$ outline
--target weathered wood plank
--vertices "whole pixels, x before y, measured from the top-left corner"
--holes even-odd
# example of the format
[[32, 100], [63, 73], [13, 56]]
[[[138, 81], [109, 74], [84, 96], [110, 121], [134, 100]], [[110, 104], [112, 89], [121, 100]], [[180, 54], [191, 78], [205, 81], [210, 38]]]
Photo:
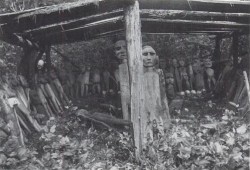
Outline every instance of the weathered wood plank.
[[127, 44], [128, 60], [130, 76], [131, 94], [131, 120], [133, 123], [134, 134], [134, 138], [136, 149], [136, 158], [139, 159], [142, 147], [141, 145], [142, 141], [142, 134], [143, 132], [141, 128], [141, 121], [142, 116], [140, 115], [144, 114], [143, 95], [143, 67], [142, 52], [141, 27], [140, 23], [139, 4], [136, 0], [135, 4], [125, 8], [125, 20], [126, 38]]
[[140, 12], [141, 18], [169, 19], [175, 19], [192, 20], [211, 21], [231, 21], [241, 23], [249, 23], [250, 13], [227, 13], [217, 12], [201, 11], [197, 11], [177, 10], [169, 10], [149, 9], [141, 9]]
[[245, 83], [247, 90], [248, 100], [250, 106], [250, 93], [249, 80], [247, 74], [247, 72], [245, 71], [243, 71], [244, 79], [245, 79]]
[[104, 13], [104, 12], [116, 10], [122, 8], [126, 5], [130, 4], [135, 0], [118, 0], [120, 1], [114, 0], [86, 0], [84, 1], [80, 1], [72, 3], [66, 3], [57, 5], [49, 6], [44, 8], [18, 15], [14, 19], [12, 18], [3, 21], [0, 16], [0, 23], [4, 23], [6, 22], [9, 24], [2, 27], [3, 32], [21, 32], [28, 29], [34, 29], [43, 26], [56, 23], [70, 20], [89, 16]]
[[223, 12], [227, 13], [232, 12], [239, 12], [248, 13], [249, 11], [250, 2], [248, 1], [242, 2], [244, 1], [226, 1], [218, 0], [220, 1], [214, 0], [207, 1], [199, 0], [150, 0], [140, 0], [140, 8], [143, 9], [165, 9], [180, 10], [199, 11], [204, 11]]

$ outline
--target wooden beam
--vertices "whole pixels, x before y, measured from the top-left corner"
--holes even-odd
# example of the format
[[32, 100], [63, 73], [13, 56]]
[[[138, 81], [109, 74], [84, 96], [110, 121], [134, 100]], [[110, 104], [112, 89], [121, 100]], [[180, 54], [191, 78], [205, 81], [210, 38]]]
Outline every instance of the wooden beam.
[[175, 24], [184, 24], [201, 25], [214, 26], [226, 28], [228, 27], [231, 28], [249, 28], [250, 26], [250, 24], [243, 24], [235, 22], [221, 21], [205, 21], [189, 20], [175, 19], [177, 20], [164, 19], [160, 19], [146, 18], [142, 18], [141, 21], [144, 22], [155, 22]]
[[80, 27], [87, 24], [104, 20], [109, 18], [113, 18], [118, 16], [122, 16], [123, 15], [123, 11], [121, 10], [116, 10], [114, 11], [108, 12], [100, 14], [84, 17], [77, 19], [70, 20], [61, 22], [54, 24], [48, 25], [33, 29], [27, 30], [24, 33], [24, 35], [29, 35], [35, 36], [39, 34], [43, 34], [51, 32], [58, 32], [67, 30], [75, 28]]
[[202, 2], [209, 3], [220, 4], [218, 3], [223, 4], [232, 4], [230, 5], [239, 4], [246, 5], [250, 5], [250, 1], [238, 0], [188, 0], [191, 2]]
[[123, 18], [124, 17], [120, 16], [118, 17], [112, 18], [105, 20], [100, 21], [84, 25], [84, 26], [71, 29], [58, 32], [54, 32], [43, 35], [40, 35], [32, 38], [35, 39], [33, 40], [45, 42], [49, 42], [52, 44], [68, 43], [73, 42], [81, 41], [90, 40], [96, 37], [96, 35], [116, 30], [123, 28], [124, 23], [122, 22]]
[[[3, 32], [8, 32], [6, 33], [15, 32], [22, 32], [29, 29], [33, 29], [48, 25], [70, 20], [74, 19], [78, 19], [80, 18], [103, 13], [119, 9], [134, 2], [134, 0], [118, 0], [120, 1], [114, 0], [88, 0], [84, 1], [81, 1], [50, 6], [44, 8], [18, 15], [13, 19], [8, 20], [7, 25], [2, 27]], [[0, 23], [3, 23], [0, 16]]]
[[137, 0], [134, 4], [126, 8], [125, 9], [125, 25], [126, 35], [127, 47], [128, 57], [129, 61], [128, 62], [130, 75], [131, 95], [131, 121], [133, 122], [134, 136], [134, 137], [136, 149], [135, 155], [136, 153], [136, 158], [139, 160], [142, 149], [142, 136], [143, 130], [141, 124], [142, 119], [141, 121], [142, 116], [140, 115], [144, 114], [143, 95], [143, 67], [142, 52], [141, 27], [140, 23], [139, 4]]
[[227, 13], [235, 13], [240, 12], [245, 13], [249, 13], [249, 9], [250, 5], [249, 6], [249, 1], [246, 1], [243, 3], [239, 1], [238, 2], [234, 1], [224, 1], [222, 4], [222, 0], [217, 1], [217, 0], [208, 1], [196, 0], [139, 0], [141, 9], [160, 9], [179, 10], [199, 11], [222, 12]]
[[250, 23], [250, 13], [227, 13], [217, 12], [201, 11], [197, 11], [177, 10], [166, 10], [148, 9], [141, 9], [140, 14], [141, 14], [141, 18], [170, 19], [174, 19], [191, 20], [210, 21], [230, 21], [240, 23]]

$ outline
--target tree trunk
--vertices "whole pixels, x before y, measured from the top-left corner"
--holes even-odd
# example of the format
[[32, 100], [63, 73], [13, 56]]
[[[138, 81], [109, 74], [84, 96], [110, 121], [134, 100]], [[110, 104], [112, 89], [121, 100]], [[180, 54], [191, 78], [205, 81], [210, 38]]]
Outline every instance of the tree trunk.
[[131, 99], [131, 120], [133, 123], [134, 134], [134, 138], [136, 149], [136, 158], [139, 160], [142, 149], [142, 134], [143, 132], [141, 128], [141, 122], [142, 114], [144, 114], [144, 104], [143, 99], [144, 101], [143, 92], [143, 68], [142, 51], [141, 28], [140, 16], [139, 11], [139, 4], [137, 0], [133, 5], [128, 6], [125, 10], [125, 20], [126, 36], [129, 68], [130, 76], [130, 83], [131, 89], [130, 87]]

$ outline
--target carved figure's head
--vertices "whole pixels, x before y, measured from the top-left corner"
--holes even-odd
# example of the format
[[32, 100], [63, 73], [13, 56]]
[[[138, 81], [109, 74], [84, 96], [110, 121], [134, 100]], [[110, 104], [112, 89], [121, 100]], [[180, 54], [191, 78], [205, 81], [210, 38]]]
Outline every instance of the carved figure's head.
[[122, 60], [127, 59], [127, 50], [126, 41], [124, 40], [120, 40], [116, 42], [114, 47], [114, 51], [116, 56], [119, 60]]
[[145, 46], [142, 48], [142, 52], [143, 62], [144, 67], [154, 67], [158, 62], [158, 56], [156, 54], [155, 50], [150, 46]]

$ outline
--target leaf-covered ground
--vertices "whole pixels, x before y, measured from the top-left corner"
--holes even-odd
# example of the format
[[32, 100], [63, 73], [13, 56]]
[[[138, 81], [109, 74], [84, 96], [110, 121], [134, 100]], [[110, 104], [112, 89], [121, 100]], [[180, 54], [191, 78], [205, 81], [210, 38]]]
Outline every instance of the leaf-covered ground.
[[[203, 97], [185, 97], [182, 109], [174, 112], [172, 116], [172, 124], [170, 129], [167, 133], [158, 135], [158, 139], [148, 143], [148, 147], [144, 151], [141, 157], [141, 162], [139, 165], [135, 160], [133, 150], [132, 140], [128, 130], [123, 131], [117, 127], [109, 129], [100, 124], [95, 124], [77, 117], [75, 113], [74, 107], [68, 110], [63, 117], [50, 119], [44, 129], [44, 133], [40, 134], [34, 134], [31, 140], [30, 138], [27, 151], [23, 151], [25, 155], [20, 159], [14, 158], [2, 159], [2, 169], [28, 169], [32, 170], [39, 169], [69, 169], [73, 170], [102, 169], [120, 170], [131, 169], [165, 170], [169, 169], [182, 170], [186, 169], [197, 170], [205, 169], [219, 170], [249, 169], [249, 153], [250, 143], [249, 138], [250, 126], [245, 118], [239, 118], [236, 111], [233, 111], [226, 102], [206, 99]], [[108, 111], [99, 107], [99, 102], [105, 102], [104, 98], [90, 97], [88, 99], [75, 101], [79, 108], [84, 108], [87, 110], [102, 111], [108, 113]]]

